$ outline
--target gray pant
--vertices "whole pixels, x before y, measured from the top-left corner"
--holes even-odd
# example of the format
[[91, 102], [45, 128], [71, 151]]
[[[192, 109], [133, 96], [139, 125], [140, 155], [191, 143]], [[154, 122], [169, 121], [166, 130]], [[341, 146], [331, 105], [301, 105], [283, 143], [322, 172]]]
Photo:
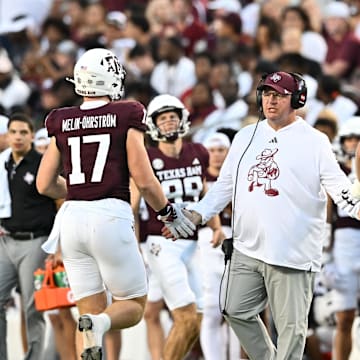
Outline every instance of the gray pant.
[[[313, 293], [313, 286], [315, 273], [311, 272], [270, 265], [256, 259], [247, 256], [234, 249], [231, 261], [228, 287], [225, 280], [221, 290], [222, 309], [226, 298], [225, 317], [235, 332], [251, 360], [301, 360], [304, 351], [308, 320], [308, 315]], [[259, 315], [264, 309], [269, 304], [278, 336], [276, 349]]]
[[[34, 306], [34, 278], [33, 274], [36, 269], [40, 267], [44, 268], [44, 262], [46, 255], [41, 248], [42, 243], [46, 240], [46, 237], [40, 237], [32, 240], [22, 241], [15, 240], [8, 236], [0, 236], [0, 360], [7, 360], [6, 331], [6, 315], [4, 307], [11, 294], [11, 291], [18, 283], [21, 290], [21, 297], [23, 309], [25, 316], [28, 346], [28, 351], [25, 356], [25, 360], [41, 360], [43, 355], [45, 328], [45, 323], [43, 314], [37, 311]], [[15, 335], [20, 337], [20, 334]]]

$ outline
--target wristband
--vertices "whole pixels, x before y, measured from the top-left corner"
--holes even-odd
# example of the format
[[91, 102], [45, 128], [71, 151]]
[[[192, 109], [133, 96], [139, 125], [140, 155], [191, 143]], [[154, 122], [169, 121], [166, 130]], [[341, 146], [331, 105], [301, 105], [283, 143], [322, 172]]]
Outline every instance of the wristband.
[[161, 216], [165, 216], [169, 214], [169, 211], [171, 207], [172, 206], [170, 202], [168, 201], [164, 208], [163, 208], [156, 213]]

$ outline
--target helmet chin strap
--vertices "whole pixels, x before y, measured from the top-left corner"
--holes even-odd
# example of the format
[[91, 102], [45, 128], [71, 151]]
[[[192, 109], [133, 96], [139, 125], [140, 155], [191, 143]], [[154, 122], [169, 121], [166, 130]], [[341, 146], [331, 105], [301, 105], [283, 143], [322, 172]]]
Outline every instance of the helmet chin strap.
[[174, 134], [173, 132], [170, 136], [166, 136], [166, 141], [168, 142], [172, 142], [176, 141], [179, 137], [179, 135], [176, 131]]

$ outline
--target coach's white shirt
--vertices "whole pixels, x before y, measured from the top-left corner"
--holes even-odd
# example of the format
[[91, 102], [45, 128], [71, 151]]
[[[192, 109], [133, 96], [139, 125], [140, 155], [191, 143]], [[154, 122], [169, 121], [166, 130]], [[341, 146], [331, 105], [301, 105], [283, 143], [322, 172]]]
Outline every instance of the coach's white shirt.
[[[324, 228], [326, 215], [326, 191], [337, 202], [342, 189], [349, 189], [350, 183], [345, 174], [341, 171], [333, 153], [328, 138], [305, 122], [302, 118], [298, 117], [295, 122], [277, 131], [268, 125], [267, 120], [260, 122], [250, 146], [244, 156], [243, 154], [251, 139], [256, 125], [245, 126], [235, 137], [218, 179], [200, 202], [194, 204], [190, 207], [201, 214], [204, 223], [221, 210], [235, 197], [233, 208], [234, 214], [234, 247], [246, 255], [263, 261], [270, 264], [305, 270], [319, 271], [321, 263], [321, 255], [322, 249], [321, 234]], [[278, 169], [278, 177], [270, 181], [267, 177], [259, 178], [264, 185], [254, 186], [253, 190], [249, 192], [248, 172], [270, 153], [272, 153], [273, 166]], [[277, 196], [265, 195], [265, 185], [271, 188], [278, 192]], [[232, 189], [235, 182], [236, 188]]]

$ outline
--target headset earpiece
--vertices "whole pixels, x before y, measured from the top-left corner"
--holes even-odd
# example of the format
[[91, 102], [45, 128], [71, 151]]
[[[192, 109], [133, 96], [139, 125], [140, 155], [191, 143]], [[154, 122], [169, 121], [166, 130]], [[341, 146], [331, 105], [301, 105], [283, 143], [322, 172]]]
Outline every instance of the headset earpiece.
[[305, 81], [301, 75], [297, 73], [290, 73], [296, 81], [297, 89], [291, 96], [291, 107], [294, 109], [298, 109], [304, 106], [306, 102], [307, 96], [307, 88], [305, 82]]

